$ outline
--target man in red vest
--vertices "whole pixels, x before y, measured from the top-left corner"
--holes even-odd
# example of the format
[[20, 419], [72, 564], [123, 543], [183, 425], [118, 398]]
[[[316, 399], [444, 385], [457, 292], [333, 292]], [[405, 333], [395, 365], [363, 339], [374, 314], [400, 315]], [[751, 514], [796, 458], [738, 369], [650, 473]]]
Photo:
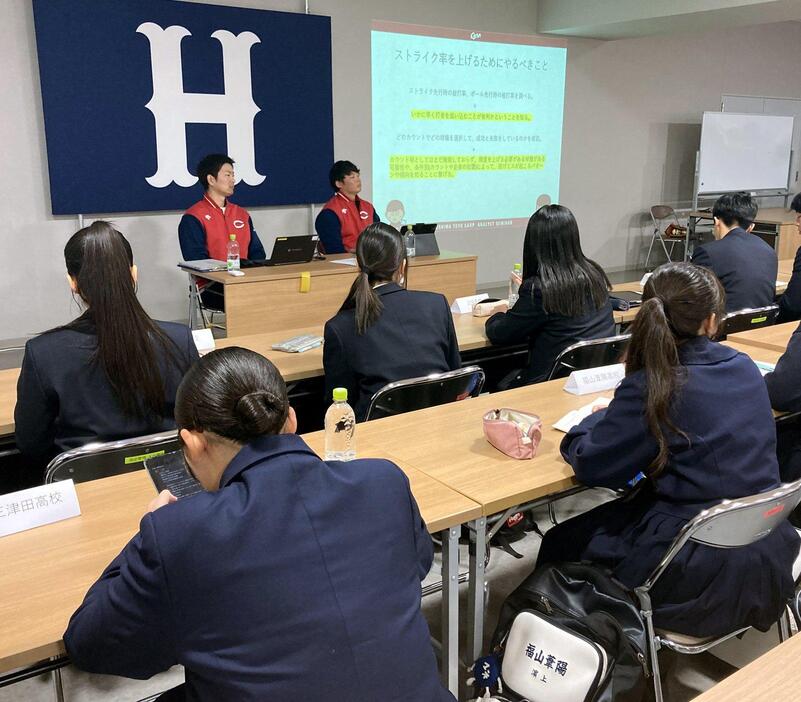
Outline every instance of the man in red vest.
[[[235, 181], [233, 159], [224, 154], [209, 154], [201, 160], [197, 168], [198, 179], [204, 191], [204, 197], [186, 211], [179, 224], [179, 240], [183, 258], [186, 261], [208, 259], [226, 260], [228, 243], [232, 234], [236, 236], [242, 259], [265, 259], [266, 255], [247, 210], [229, 201], [229, 197], [233, 194]], [[200, 292], [205, 305], [215, 309], [222, 309], [222, 287], [218, 284], [209, 284]]]
[[324, 205], [315, 222], [315, 228], [320, 240], [320, 248], [329, 254], [355, 251], [358, 237], [367, 226], [380, 220], [371, 203], [358, 197], [361, 187], [360, 172], [356, 165], [349, 161], [336, 161], [329, 174], [329, 180], [335, 193]]

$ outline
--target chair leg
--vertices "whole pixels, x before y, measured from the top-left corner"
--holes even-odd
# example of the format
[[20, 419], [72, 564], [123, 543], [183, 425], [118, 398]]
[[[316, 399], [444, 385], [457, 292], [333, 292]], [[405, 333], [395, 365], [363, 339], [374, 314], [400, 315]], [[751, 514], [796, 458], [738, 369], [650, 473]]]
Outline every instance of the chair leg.
[[558, 523], [555, 511], [555, 501], [551, 499], [548, 503], [548, 507], [549, 517], [552, 524], [554, 526], [558, 525]]
[[56, 702], [64, 702], [64, 697], [62, 681], [61, 669], [58, 668], [53, 671], [53, 676], [52, 676], [54, 688], [54, 695]]
[[653, 677], [654, 697], [655, 702], [663, 702], [663, 696], [661, 682], [661, 677], [658, 658], [658, 648], [652, 617], [652, 613], [649, 602], [648, 608], [642, 612], [646, 625], [646, 629], [648, 637], [648, 642], [651, 673]]
[[791, 637], [790, 611], [789, 606], [785, 605], [784, 610], [778, 622], [779, 641], [782, 643]]
[[645, 264], [645, 268], [647, 269], [651, 253], [652, 253], [653, 245], [658, 232], [655, 230], [651, 240], [646, 258]]
[[669, 252], [668, 251], [665, 241], [663, 237], [659, 236], [659, 240], [661, 244], [667, 260], [667, 262], [671, 262], [672, 260]]

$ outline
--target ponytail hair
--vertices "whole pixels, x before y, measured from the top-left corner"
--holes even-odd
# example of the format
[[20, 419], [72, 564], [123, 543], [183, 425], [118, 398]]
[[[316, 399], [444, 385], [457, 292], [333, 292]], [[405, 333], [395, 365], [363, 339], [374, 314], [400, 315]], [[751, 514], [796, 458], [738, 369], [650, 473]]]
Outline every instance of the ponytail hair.
[[659, 267], [650, 277], [644, 287], [642, 305], [631, 327], [631, 339], [626, 356], [626, 375], [643, 370], [645, 375], [645, 415], [649, 430], [657, 441], [659, 452], [646, 471], [652, 477], [658, 477], [666, 466], [669, 456], [668, 442], [664, 428], [689, 440], [687, 434], [678, 428], [669, 416], [678, 389], [685, 379], [686, 373], [679, 360], [679, 346], [688, 339], [697, 337], [704, 321], [713, 313], [721, 320], [725, 307], [725, 295], [720, 282], [710, 270], [687, 263], [671, 263]]
[[136, 287], [132, 276], [133, 256], [130, 244], [110, 223], [98, 220], [74, 234], [68, 241], [64, 250], [67, 272], [74, 281], [79, 296], [87, 309], [84, 315], [61, 329], [79, 328], [86, 320], [93, 324], [97, 339], [97, 348], [92, 361], [103, 369], [117, 401], [126, 415], [139, 418], [165, 416], [165, 385], [160, 359], [174, 365], [182, 375], [188, 365], [175, 344], [147, 314], [136, 297]]
[[394, 227], [380, 222], [368, 226], [360, 235], [357, 242], [356, 255], [359, 268], [359, 272], [341, 309], [355, 309], [356, 332], [362, 336], [367, 330], [380, 316], [383, 305], [373, 286], [379, 283], [391, 282], [407, 259], [403, 238]]
[[269, 360], [257, 353], [240, 347], [228, 347], [208, 353], [192, 366], [179, 386], [176, 398], [175, 417], [178, 428], [209, 432], [240, 444], [245, 444], [263, 435], [272, 435], [280, 433], [288, 417], [289, 405], [285, 382], [276, 368]]

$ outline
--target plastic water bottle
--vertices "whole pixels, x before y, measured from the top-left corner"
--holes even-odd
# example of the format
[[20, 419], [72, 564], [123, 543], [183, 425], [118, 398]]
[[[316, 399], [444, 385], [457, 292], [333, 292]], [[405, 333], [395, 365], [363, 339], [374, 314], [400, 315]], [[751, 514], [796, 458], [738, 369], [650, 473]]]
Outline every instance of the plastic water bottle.
[[240, 251], [238, 242], [236, 240], [236, 235], [232, 233], [229, 237], [229, 241], [227, 245], [227, 270], [228, 272], [240, 269]]
[[519, 292], [520, 284], [518, 280], [522, 275], [522, 265], [518, 263], [514, 263], [513, 271], [510, 277], [508, 303], [510, 308], [516, 303], [519, 298]]
[[413, 230], [410, 225], [404, 236], [407, 257], [415, 257], [415, 240]]
[[325, 419], [325, 460], [348, 461], [356, 458], [355, 441], [355, 415], [353, 410], [347, 402], [347, 388], [334, 388], [333, 393], [333, 403], [326, 412]]

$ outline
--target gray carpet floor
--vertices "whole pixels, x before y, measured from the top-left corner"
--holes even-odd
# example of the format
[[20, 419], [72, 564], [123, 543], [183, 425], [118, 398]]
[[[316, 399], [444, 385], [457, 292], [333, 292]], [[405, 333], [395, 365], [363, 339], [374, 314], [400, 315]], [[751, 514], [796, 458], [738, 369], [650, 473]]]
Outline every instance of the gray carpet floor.
[[[108, 676], [89, 675], [69, 667], [63, 670], [65, 697], [68, 702], [137, 702], [182, 682], [183, 670], [177, 667], [148, 681], [136, 681]], [[502, 601], [533, 568], [541, 539], [533, 532], [512, 546], [525, 557], [519, 560], [498, 549], [493, 549], [487, 572], [488, 589], [486, 644], [491, 637]], [[698, 656], [665, 656], [662, 660], [666, 698], [670, 702], [683, 702], [689, 700], [735, 670], [734, 666], [710, 654]], [[55, 700], [51, 677], [45, 676], [0, 689], [0, 702], [50, 702]], [[741, 666], [778, 642], [775, 632], [728, 643], [725, 658]], [[592, 507], [609, 498], [606, 491], [588, 491], [559, 501], [556, 513], [560, 521]], [[441, 595], [433, 594], [423, 599], [423, 611], [435, 635], [439, 635]], [[465, 631], [467, 584], [462, 586], [460, 609], [461, 631]], [[439, 581], [440, 563], [438, 555], [425, 583]], [[536, 512], [540, 527], [544, 530], [549, 526], [546, 508]], [[466, 570], [467, 556], [464, 546], [461, 553], [461, 569]], [[460, 700], [470, 699], [470, 691], [464, 686]], [[466, 672], [462, 671], [462, 680], [467, 678]]]

